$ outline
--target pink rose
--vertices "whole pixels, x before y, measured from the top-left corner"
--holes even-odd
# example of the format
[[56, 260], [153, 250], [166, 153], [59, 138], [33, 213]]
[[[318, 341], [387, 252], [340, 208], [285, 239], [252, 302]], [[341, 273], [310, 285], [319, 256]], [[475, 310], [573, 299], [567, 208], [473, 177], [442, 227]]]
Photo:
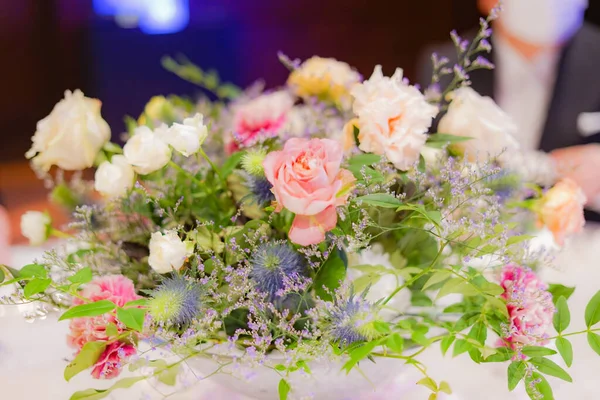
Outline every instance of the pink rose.
[[[108, 275], [94, 278], [81, 292], [81, 296], [93, 302], [104, 300], [110, 300], [118, 306], [123, 306], [128, 302], [142, 298], [136, 294], [133, 282], [127, 278], [121, 275]], [[67, 337], [67, 343], [72, 347], [80, 350], [87, 341], [105, 341], [109, 339], [106, 333], [106, 326], [110, 323], [114, 323], [117, 327], [120, 334], [122, 332], [122, 328], [118, 320], [112, 315], [106, 314], [102, 316], [75, 318], [70, 321], [70, 333]], [[72, 301], [74, 305], [79, 305], [84, 303], [82, 299], [76, 298]]]
[[288, 120], [288, 115], [293, 106], [294, 100], [285, 90], [262, 95], [246, 103], [239, 106], [235, 109], [234, 122], [234, 142], [228, 146], [228, 151], [232, 152], [240, 148], [252, 146], [262, 139], [273, 137], [277, 136], [284, 127]]
[[343, 155], [342, 147], [338, 142], [327, 139], [309, 139], [292, 138], [287, 141], [282, 151], [277, 151], [269, 153], [263, 163], [266, 177], [273, 186], [273, 190], [277, 203], [277, 212], [284, 208], [296, 214], [289, 235], [290, 241], [305, 246], [319, 243], [324, 240], [326, 232], [334, 228], [337, 222], [337, 216], [336, 207], [345, 204], [354, 180], [353, 175], [348, 171], [340, 168]]
[[96, 379], [110, 379], [115, 378], [120, 374], [123, 363], [136, 353], [136, 349], [133, 345], [120, 342], [114, 342], [109, 344], [99, 358], [94, 367], [91, 374]]
[[502, 269], [500, 283], [505, 291], [501, 298], [506, 300], [510, 324], [503, 335], [504, 342], [514, 349], [522, 346], [533, 345], [543, 345], [547, 343], [548, 331], [551, 326], [555, 308], [552, 302], [552, 296], [547, 290], [547, 285], [540, 280], [532, 270], [516, 265], [507, 265]]
[[561, 180], [545, 194], [540, 203], [538, 214], [539, 223], [547, 227], [553, 234], [556, 241], [559, 245], [563, 244], [566, 236], [575, 233], [580, 232], [585, 224], [585, 220], [583, 212], [583, 207], [586, 202], [586, 198], [581, 189], [573, 180], [566, 178]]

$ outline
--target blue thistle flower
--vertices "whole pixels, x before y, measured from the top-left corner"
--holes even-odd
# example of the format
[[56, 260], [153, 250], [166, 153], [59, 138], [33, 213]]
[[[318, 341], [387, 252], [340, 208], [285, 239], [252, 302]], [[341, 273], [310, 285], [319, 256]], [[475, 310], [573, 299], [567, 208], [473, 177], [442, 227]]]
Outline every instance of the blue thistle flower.
[[178, 276], [166, 279], [152, 292], [149, 304], [149, 312], [155, 321], [161, 323], [180, 326], [189, 323], [199, 316], [201, 312], [201, 297], [202, 293], [201, 288], [196, 282], [187, 281], [184, 277]]
[[361, 296], [355, 296], [352, 292], [347, 299], [340, 299], [336, 300], [329, 316], [329, 334], [334, 341], [344, 346], [348, 346], [356, 342], [371, 340], [379, 335], [378, 331], [374, 328], [374, 323], [376, 319], [376, 313], [372, 305], [364, 298], [366, 292]]
[[297, 252], [287, 244], [283, 243], [267, 243], [259, 246], [251, 257], [250, 262], [252, 269], [250, 277], [255, 283], [258, 290], [268, 295], [270, 299], [276, 299], [278, 291], [286, 289], [285, 284], [284, 277], [293, 275], [300, 276], [305, 276], [307, 272], [307, 268], [305, 260], [302, 255]]
[[247, 180], [248, 188], [250, 192], [250, 198], [257, 204], [262, 205], [266, 203], [270, 203], [271, 201], [275, 200], [275, 197], [271, 190], [273, 185], [264, 177], [259, 177], [248, 175]]

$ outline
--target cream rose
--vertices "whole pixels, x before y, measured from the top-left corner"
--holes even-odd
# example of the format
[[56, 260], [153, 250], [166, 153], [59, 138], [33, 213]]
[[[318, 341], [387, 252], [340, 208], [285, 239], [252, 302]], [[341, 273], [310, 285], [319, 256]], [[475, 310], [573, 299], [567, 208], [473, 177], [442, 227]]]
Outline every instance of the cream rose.
[[65, 170], [79, 170], [93, 166], [94, 161], [98, 153], [111, 136], [110, 128], [100, 114], [101, 102], [97, 99], [87, 98], [79, 89], [74, 92], [66, 91], [65, 98], [58, 102], [48, 116], [38, 122], [36, 132], [32, 139], [33, 143], [31, 149], [26, 153], [26, 157], [32, 160], [33, 164], [46, 172], [54, 165]]
[[182, 124], [174, 123], [167, 133], [164, 138], [165, 142], [172, 146], [177, 151], [186, 157], [188, 157], [198, 152], [208, 134], [207, 128], [203, 122], [203, 117], [201, 114], [197, 114], [192, 118], [188, 118], [184, 119]]
[[301, 97], [316, 97], [322, 100], [330, 101], [345, 108], [350, 108], [351, 104], [351, 97], [349, 92], [354, 85], [360, 82], [361, 78], [360, 74], [354, 70], [346, 63], [338, 61], [332, 58], [312, 57], [304, 62], [302, 65], [291, 73], [288, 79], [288, 84], [295, 93], [297, 95]]
[[48, 238], [50, 236], [52, 219], [47, 213], [36, 211], [29, 211], [22, 215], [20, 224], [22, 235], [28, 239], [29, 239], [31, 245], [35, 246], [43, 244]]
[[446, 114], [441, 120], [438, 126], [438, 131], [442, 133], [474, 138], [473, 139], [455, 144], [451, 147], [465, 154], [473, 162], [479, 154], [483, 156], [498, 156], [505, 150], [510, 151], [519, 149], [518, 143], [513, 136], [517, 132], [517, 127], [510, 117], [490, 98], [482, 96], [469, 87], [463, 87], [451, 93], [453, 98]]
[[158, 232], [152, 233], [149, 245], [150, 256], [149, 254], [148, 262], [151, 268], [158, 273], [162, 274], [170, 272], [180, 269], [185, 261], [193, 252], [193, 243], [189, 242], [185, 242], [180, 239], [176, 232], [172, 231], [168, 231], [164, 233]]
[[128, 163], [133, 166], [134, 170], [141, 175], [149, 174], [162, 168], [171, 160], [171, 151], [168, 145], [162, 140], [158, 134], [154, 134], [151, 129], [145, 126], [140, 126], [135, 129], [134, 134], [127, 142], [123, 149], [124, 155]]
[[407, 84], [403, 79], [403, 73], [401, 69], [397, 69], [392, 78], [383, 76], [381, 66], [376, 66], [370, 79], [354, 87], [351, 93], [354, 98], [353, 109], [358, 118], [359, 138], [359, 148], [364, 151], [386, 156], [398, 169], [407, 170], [418, 161], [421, 149], [427, 140], [427, 132], [437, 112], [437, 108], [429, 104], [422, 93], [415, 87]]
[[96, 190], [104, 196], [112, 198], [124, 196], [133, 187], [135, 176], [134, 170], [123, 155], [114, 155], [110, 162], [106, 161], [101, 164], [96, 171], [94, 184]]

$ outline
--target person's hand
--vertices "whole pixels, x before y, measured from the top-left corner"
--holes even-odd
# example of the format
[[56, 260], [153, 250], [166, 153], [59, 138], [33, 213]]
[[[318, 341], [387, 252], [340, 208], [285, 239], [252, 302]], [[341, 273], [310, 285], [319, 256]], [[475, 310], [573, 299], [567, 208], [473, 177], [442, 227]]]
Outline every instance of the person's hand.
[[589, 144], [587, 145], [574, 146], [552, 151], [550, 155], [556, 163], [557, 171], [560, 178], [570, 178], [579, 184], [586, 196], [589, 204], [595, 209], [600, 209], [600, 144]]

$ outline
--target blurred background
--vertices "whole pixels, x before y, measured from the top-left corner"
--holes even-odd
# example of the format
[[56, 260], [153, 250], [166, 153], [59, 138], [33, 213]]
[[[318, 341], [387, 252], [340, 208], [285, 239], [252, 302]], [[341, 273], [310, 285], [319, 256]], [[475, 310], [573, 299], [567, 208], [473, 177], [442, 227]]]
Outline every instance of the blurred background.
[[[0, 80], [5, 93], [0, 100], [0, 195], [15, 223], [24, 210], [46, 208], [43, 184], [37, 181], [24, 158], [37, 121], [47, 115], [66, 89], [82, 89], [87, 96], [99, 98], [103, 102], [102, 113], [111, 126], [115, 138], [124, 128], [123, 115], [139, 115], [146, 101], [153, 95], [171, 93], [194, 96], [198, 89], [163, 69], [160, 62], [161, 56], [182, 54], [204, 69], [216, 69], [224, 80], [243, 86], [263, 78], [268, 87], [283, 84], [288, 72], [276, 58], [279, 50], [293, 58], [305, 59], [315, 54], [347, 61], [367, 77], [375, 64], [382, 64], [385, 72], [391, 73], [395, 67], [402, 67], [409, 78], [415, 80], [418, 56], [426, 45], [447, 40], [450, 29], [465, 31], [478, 25], [477, 0], [298, 0], [294, 1], [266, 0], [0, 0]], [[600, 25], [600, 0], [591, 0], [586, 19]], [[14, 241], [19, 236], [13, 231]]]

